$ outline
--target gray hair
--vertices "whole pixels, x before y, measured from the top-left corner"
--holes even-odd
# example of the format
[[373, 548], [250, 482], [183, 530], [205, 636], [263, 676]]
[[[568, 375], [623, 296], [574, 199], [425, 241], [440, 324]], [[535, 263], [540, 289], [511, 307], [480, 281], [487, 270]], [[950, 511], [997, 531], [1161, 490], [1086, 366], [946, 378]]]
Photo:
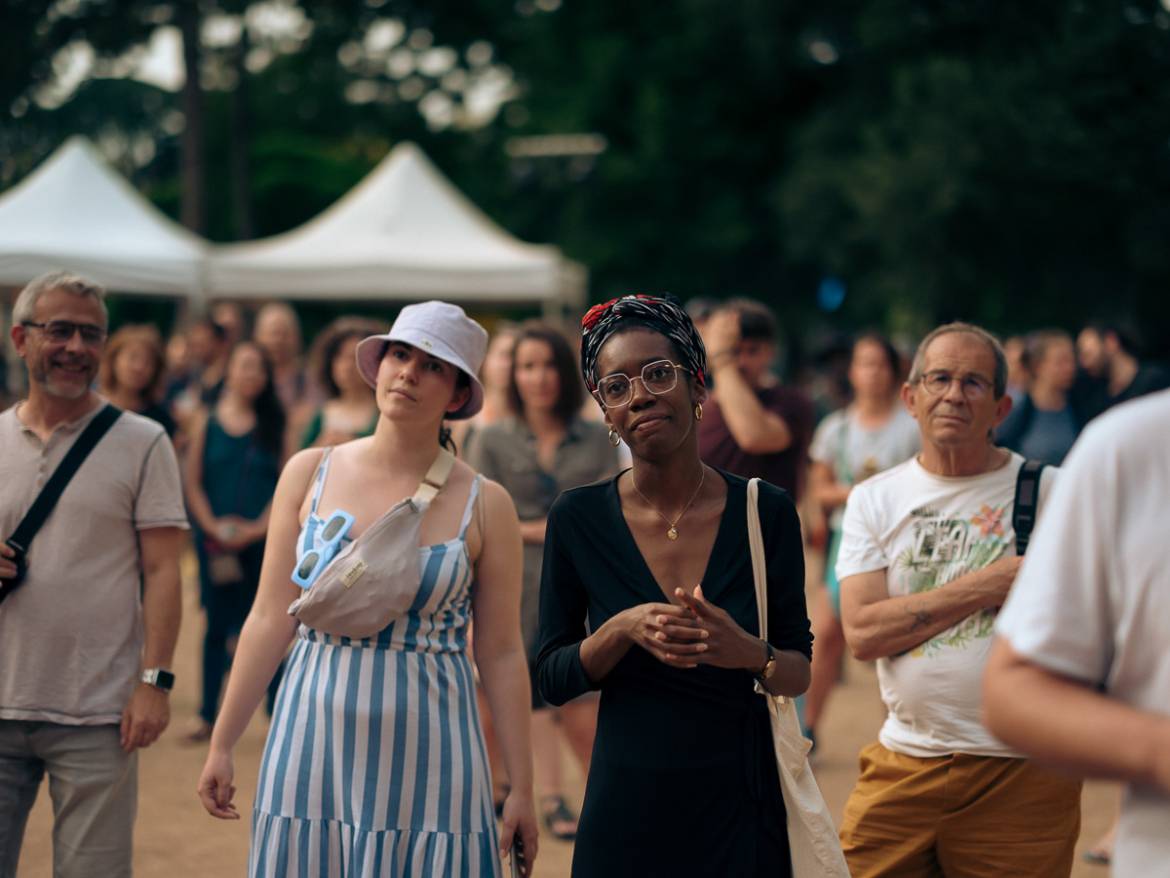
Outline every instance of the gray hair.
[[939, 337], [950, 334], [964, 334], [973, 336], [988, 346], [994, 357], [995, 369], [993, 384], [994, 395], [997, 400], [1006, 393], [1008, 368], [1007, 357], [999, 340], [990, 332], [973, 324], [962, 322], [952, 322], [937, 327], [925, 336], [919, 345], [914, 356], [908, 383], [915, 384], [921, 381], [925, 370], [925, 355], [930, 345]]
[[101, 308], [104, 320], [108, 324], [108, 312], [105, 302], [106, 291], [104, 287], [82, 276], [66, 271], [54, 271], [40, 275], [28, 283], [19, 294], [14, 305], [12, 318], [14, 325], [34, 321], [36, 304], [44, 294], [54, 290], [61, 290], [76, 296], [93, 298]]

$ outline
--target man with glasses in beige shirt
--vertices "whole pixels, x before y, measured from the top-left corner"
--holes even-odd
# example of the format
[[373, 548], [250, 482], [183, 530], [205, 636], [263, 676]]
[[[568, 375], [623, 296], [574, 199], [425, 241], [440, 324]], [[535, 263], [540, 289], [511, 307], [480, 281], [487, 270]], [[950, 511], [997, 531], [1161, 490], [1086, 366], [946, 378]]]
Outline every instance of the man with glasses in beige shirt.
[[[150, 745], [168, 724], [170, 667], [179, 625], [181, 604], [178, 558], [187, 524], [174, 448], [157, 422], [123, 411], [78, 469], [26, 551], [26, 576], [0, 607], [0, 878], [15, 876], [26, 819], [44, 775], [48, 774], [54, 809], [54, 874], [60, 878], [129, 876], [137, 789], [137, 749]], [[37, 496], [79, 436], [105, 406], [92, 387], [108, 328], [102, 288], [73, 274], [53, 273], [33, 280], [16, 299], [10, 336], [29, 374], [29, 398], [0, 414], [0, 541], [10, 539]], [[0, 579], [11, 581], [18, 571], [13, 548], [0, 544]]]

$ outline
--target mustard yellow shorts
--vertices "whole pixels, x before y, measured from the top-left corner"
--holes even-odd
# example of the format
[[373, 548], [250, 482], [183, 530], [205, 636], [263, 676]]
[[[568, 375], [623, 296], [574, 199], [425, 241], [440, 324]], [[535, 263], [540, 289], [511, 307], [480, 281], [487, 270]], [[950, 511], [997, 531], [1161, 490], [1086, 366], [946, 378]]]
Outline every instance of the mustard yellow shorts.
[[932, 758], [918, 758], [895, 753], [875, 741], [860, 752], [860, 777], [846, 805], [839, 837], [853, 878], [1007, 878], [1014, 875], [1035, 878], [1066, 878], [1070, 875], [1080, 823], [1080, 781], [1055, 774], [1027, 760], [958, 754]]

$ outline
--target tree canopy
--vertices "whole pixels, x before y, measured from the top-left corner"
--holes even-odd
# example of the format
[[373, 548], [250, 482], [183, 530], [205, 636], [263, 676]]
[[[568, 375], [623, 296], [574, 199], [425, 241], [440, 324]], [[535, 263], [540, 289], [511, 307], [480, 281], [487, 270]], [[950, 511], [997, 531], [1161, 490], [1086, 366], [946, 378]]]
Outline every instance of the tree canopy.
[[[790, 327], [875, 325], [913, 333], [952, 316], [974, 319], [1005, 331], [1103, 318], [1136, 322], [1163, 351], [1170, 342], [1170, 205], [1170, 13], [1162, 2], [939, 0], [848, 0], [828, 7], [785, 0], [686, 0], [664, 5], [531, 0], [502, 4], [480, 0], [327, 0], [321, 3], [204, 1], [199, 66], [206, 118], [200, 145], [205, 160], [206, 232], [217, 241], [277, 232], [301, 223], [341, 196], [398, 140], [415, 139], [471, 198], [521, 238], [557, 244], [590, 268], [594, 299], [634, 290], [670, 290], [681, 297], [749, 295], [774, 303]], [[13, 183], [71, 132], [98, 138], [156, 204], [180, 217], [182, 96], [118, 76], [118, 59], [176, 21], [178, 3], [62, 0], [45, 8], [3, 0], [6, 32], [0, 66], [0, 186]], [[38, 102], [63, 49], [90, 44], [108, 78], [91, 78], [60, 106]], [[508, 148], [522, 137], [581, 132], [605, 138], [601, 155], [529, 156]], [[816, 299], [826, 277], [845, 290], [843, 303]], [[293, 28], [265, 26], [278, 12]]]

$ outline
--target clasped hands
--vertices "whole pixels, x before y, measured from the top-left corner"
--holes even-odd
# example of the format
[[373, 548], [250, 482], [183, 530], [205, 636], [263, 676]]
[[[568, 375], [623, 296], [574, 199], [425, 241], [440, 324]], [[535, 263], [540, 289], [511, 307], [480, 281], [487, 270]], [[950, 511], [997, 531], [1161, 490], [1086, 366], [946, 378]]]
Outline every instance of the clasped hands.
[[641, 647], [663, 663], [674, 667], [691, 668], [703, 665], [732, 669], [760, 669], [767, 657], [759, 639], [746, 633], [725, 610], [707, 601], [700, 586], [696, 586], [692, 594], [679, 587], [673, 592], [682, 604], [652, 603], [636, 606], [627, 611], [631, 616], [628, 633], [633, 643]]

